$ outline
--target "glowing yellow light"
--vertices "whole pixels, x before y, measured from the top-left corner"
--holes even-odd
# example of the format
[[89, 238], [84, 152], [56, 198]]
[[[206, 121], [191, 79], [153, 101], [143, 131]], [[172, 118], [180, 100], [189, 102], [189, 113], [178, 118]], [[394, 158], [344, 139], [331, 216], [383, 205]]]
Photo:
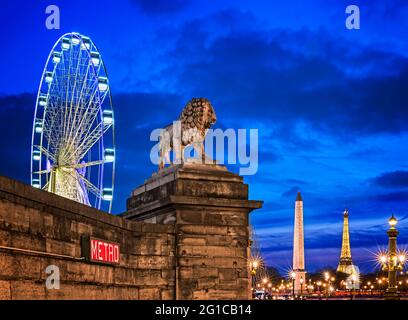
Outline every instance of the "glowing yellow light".
[[384, 264], [385, 263], [387, 262], [387, 257], [384, 255], [380, 255], [379, 258], [380, 262]]
[[388, 220], [389, 224], [391, 227], [395, 227], [398, 222], [398, 221], [394, 216], [393, 214], [392, 217]]
[[399, 256], [399, 260], [401, 263], [405, 262], [406, 258], [405, 255], [401, 255]]
[[293, 271], [292, 273], [291, 271], [291, 275], [292, 279], [295, 279], [296, 277], [296, 272]]

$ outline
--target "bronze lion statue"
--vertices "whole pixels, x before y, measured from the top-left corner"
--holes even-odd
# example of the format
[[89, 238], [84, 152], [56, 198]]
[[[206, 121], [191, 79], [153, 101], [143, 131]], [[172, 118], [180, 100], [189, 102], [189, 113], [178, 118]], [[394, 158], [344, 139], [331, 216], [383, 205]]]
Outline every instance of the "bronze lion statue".
[[170, 158], [170, 150], [180, 151], [175, 153], [175, 163], [184, 163], [184, 149], [191, 144], [199, 155], [203, 163], [207, 162], [204, 150], [204, 141], [207, 131], [217, 120], [215, 112], [209, 100], [205, 98], [192, 98], [186, 105], [182, 111], [177, 121], [163, 129], [159, 138], [159, 171], [165, 167], [165, 163], [171, 163]]

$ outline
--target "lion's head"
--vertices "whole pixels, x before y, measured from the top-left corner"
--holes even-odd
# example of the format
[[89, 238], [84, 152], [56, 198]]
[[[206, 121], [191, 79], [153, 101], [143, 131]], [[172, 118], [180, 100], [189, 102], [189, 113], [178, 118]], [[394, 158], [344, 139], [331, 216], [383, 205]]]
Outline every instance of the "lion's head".
[[196, 128], [209, 129], [217, 120], [215, 112], [209, 100], [205, 98], [192, 98], [186, 105], [183, 110], [180, 116], [180, 119], [185, 128]]

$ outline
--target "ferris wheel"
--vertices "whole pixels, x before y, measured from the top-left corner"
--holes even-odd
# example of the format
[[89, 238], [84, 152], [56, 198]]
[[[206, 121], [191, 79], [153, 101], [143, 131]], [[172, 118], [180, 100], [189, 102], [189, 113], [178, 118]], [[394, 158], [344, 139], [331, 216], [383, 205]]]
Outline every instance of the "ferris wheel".
[[38, 92], [33, 123], [31, 154], [31, 185], [33, 186], [99, 209], [111, 212], [114, 186], [115, 160], [114, 117], [108, 77], [104, 63], [97, 48], [90, 38], [77, 33], [66, 33], [56, 42], [49, 55], [43, 72]]

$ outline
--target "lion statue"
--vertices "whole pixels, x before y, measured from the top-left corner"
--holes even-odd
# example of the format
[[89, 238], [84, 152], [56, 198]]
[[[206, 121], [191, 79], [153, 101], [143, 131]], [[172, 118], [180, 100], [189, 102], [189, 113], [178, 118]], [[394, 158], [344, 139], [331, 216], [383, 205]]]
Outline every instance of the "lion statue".
[[175, 155], [175, 163], [184, 163], [184, 150], [187, 146], [192, 145], [204, 164], [206, 161], [206, 156], [204, 150], [204, 141], [207, 131], [217, 120], [215, 112], [209, 100], [205, 98], [192, 98], [186, 105], [182, 111], [178, 120], [172, 124], [163, 129], [159, 138], [159, 171], [165, 167], [165, 163], [171, 163], [170, 158], [170, 151], [174, 149], [175, 151], [179, 150]]

